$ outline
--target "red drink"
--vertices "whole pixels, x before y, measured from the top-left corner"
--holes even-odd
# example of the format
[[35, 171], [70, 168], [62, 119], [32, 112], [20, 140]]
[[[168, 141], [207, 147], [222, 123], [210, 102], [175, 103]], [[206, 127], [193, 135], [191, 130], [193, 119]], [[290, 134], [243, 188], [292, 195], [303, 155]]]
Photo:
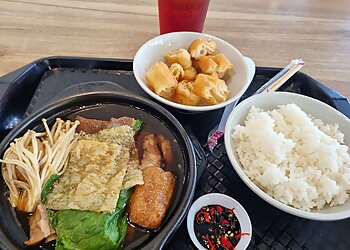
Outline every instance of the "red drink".
[[160, 33], [162, 34], [177, 31], [189, 31], [202, 32], [203, 27], [209, 3], [209, 0], [158, 0], [158, 7], [160, 27]]

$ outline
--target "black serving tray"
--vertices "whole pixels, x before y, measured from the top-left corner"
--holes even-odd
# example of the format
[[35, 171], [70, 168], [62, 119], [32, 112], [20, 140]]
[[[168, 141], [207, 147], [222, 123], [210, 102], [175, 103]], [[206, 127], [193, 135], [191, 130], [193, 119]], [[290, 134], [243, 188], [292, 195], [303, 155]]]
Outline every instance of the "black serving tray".
[[[246, 186], [235, 172], [228, 159], [222, 139], [214, 150], [218, 158], [210, 154], [206, 144], [207, 135], [214, 126], [219, 122], [223, 109], [204, 113], [192, 114], [185, 114], [167, 107], [186, 128], [191, 138], [196, 150], [200, 180], [197, 183], [195, 198], [207, 193], [216, 192], [227, 194], [240, 202], [245, 208], [250, 216], [253, 227], [252, 240], [248, 249], [350, 249], [350, 219], [331, 222], [322, 222], [303, 219], [286, 213], [270, 205], [261, 199]], [[67, 57], [51, 57], [38, 60], [0, 78], [0, 139], [2, 140], [21, 120], [49, 102], [74, 94], [98, 90], [126, 91], [149, 98], [138, 85], [133, 75], [131, 60], [85, 58]], [[280, 91], [288, 91], [303, 94], [320, 100], [337, 109], [350, 118], [350, 105], [347, 99], [343, 96], [303, 73], [298, 72], [281, 87]], [[242, 100], [252, 94], [261, 86], [275, 75], [281, 69], [273, 68], [257, 67], [255, 76], [251, 85], [243, 96]], [[185, 220], [179, 229], [170, 241], [166, 245], [165, 249], [195, 249], [188, 235]]]

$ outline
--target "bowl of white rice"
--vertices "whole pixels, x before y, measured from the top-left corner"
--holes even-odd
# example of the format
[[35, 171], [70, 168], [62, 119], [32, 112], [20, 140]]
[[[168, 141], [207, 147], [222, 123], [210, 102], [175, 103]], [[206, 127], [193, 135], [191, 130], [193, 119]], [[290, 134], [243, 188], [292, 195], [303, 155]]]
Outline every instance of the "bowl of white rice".
[[256, 95], [248, 98], [235, 107], [228, 119], [225, 129], [225, 146], [229, 159], [235, 170], [248, 187], [263, 199], [272, 205], [286, 212], [303, 218], [328, 221], [350, 218], [350, 119], [330, 106], [312, 98], [294, 93], [280, 92], [272, 92]]

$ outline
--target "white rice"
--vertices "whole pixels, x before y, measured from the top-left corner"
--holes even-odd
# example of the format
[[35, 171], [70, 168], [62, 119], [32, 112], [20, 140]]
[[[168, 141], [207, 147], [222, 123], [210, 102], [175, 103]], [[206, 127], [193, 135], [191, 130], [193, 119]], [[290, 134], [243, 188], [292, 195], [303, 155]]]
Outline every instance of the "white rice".
[[310, 117], [295, 104], [288, 104], [266, 112], [261, 109], [252, 107], [249, 112], [243, 125], [237, 125], [232, 135], [238, 157], [247, 176], [262, 190], [274, 198], [288, 205], [304, 210], [309, 211], [314, 208], [321, 209], [326, 205], [333, 206], [344, 203], [349, 198], [350, 184], [350, 158], [347, 147], [344, 143], [344, 136], [339, 130], [337, 125], [324, 124], [321, 120]]

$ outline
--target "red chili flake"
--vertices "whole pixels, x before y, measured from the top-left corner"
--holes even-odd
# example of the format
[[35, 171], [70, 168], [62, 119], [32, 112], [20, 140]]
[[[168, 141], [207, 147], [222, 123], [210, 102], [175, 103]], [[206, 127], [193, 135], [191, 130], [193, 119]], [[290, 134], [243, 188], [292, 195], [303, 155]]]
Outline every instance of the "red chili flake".
[[215, 209], [213, 208], [211, 208], [211, 216], [214, 216], [215, 214]]
[[234, 247], [228, 239], [226, 239], [222, 234], [221, 236], [221, 241], [222, 247], [226, 250], [232, 250], [236, 249]]
[[227, 208], [226, 213], [233, 214], [234, 212], [234, 208], [230, 209], [228, 209]]
[[236, 239], [237, 239], [241, 237], [242, 236], [247, 235], [251, 235], [248, 233], [241, 233], [234, 236]]
[[212, 220], [213, 223], [217, 223], [217, 219], [216, 212], [215, 208], [211, 208], [211, 215], [210, 213]]
[[224, 226], [228, 226], [229, 225], [229, 221], [225, 219], [224, 219], [221, 221], [221, 225]]
[[211, 241], [208, 235], [206, 235], [206, 240], [208, 244], [210, 250], [215, 250], [215, 246]]
[[196, 217], [196, 221], [199, 225], [201, 222], [201, 216], [203, 216], [205, 220], [205, 222], [208, 222], [209, 224], [210, 220], [209, 213], [205, 212], [199, 212]]
[[218, 212], [219, 215], [221, 215], [223, 211], [223, 208], [221, 206], [217, 206], [215, 207], [217, 212]]

